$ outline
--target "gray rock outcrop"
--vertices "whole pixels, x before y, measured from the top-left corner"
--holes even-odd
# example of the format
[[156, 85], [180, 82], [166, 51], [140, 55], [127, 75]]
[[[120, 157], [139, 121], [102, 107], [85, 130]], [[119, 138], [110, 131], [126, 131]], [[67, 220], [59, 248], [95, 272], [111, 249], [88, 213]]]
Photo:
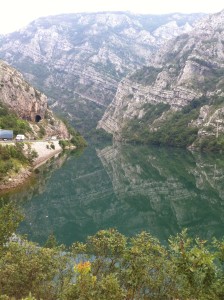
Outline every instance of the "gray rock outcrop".
[[98, 128], [102, 128], [111, 133], [118, 138], [121, 133], [123, 127], [131, 120], [135, 118], [141, 120], [145, 113], [144, 104], [151, 104], [166, 103], [170, 105], [172, 110], [177, 110], [182, 108], [195, 99], [205, 96], [209, 98], [212, 96], [223, 97], [224, 91], [224, 11], [221, 12], [216, 14], [205, 17], [198, 22], [194, 30], [181, 35], [170, 41], [165, 46], [160, 49], [149, 66], [142, 68], [128, 76], [119, 84], [116, 95], [114, 99], [105, 112], [103, 117], [98, 124]]
[[103, 12], [101, 13], [72, 14], [53, 16], [39, 19], [31, 23], [24, 29], [5, 36], [0, 39], [0, 54], [3, 59], [18, 69], [25, 75], [26, 79], [44, 92], [50, 99], [50, 103], [55, 111], [60, 111], [77, 124], [86, 125], [91, 118], [94, 122], [88, 126], [90, 130], [95, 126], [105, 109], [112, 101], [116, 92], [118, 84], [127, 74], [150, 62], [153, 54], [162, 44], [170, 38], [189, 31], [201, 14], [184, 15], [180, 14], [172, 14], [160, 16], [152, 15], [139, 15], [117, 12]]
[[35, 122], [38, 118], [38, 122], [39, 120], [44, 119], [47, 108], [47, 97], [42, 93], [33, 87], [25, 81], [21, 73], [20, 73], [15, 69], [11, 67], [4, 62], [0, 60], [0, 101], [4, 103], [9, 108], [13, 111], [21, 118], [26, 120]]
[[62, 139], [68, 139], [70, 135], [67, 128], [63, 122], [54, 116], [53, 112], [48, 109], [47, 97], [42, 93], [38, 90], [32, 86], [24, 79], [23, 75], [14, 68], [10, 66], [6, 63], [0, 60], [0, 102], [5, 105], [8, 109], [16, 114], [20, 118], [29, 122], [31, 128], [31, 132], [27, 133], [27, 137], [38, 138], [41, 131], [45, 131], [41, 134], [43, 135], [50, 136], [54, 135]]

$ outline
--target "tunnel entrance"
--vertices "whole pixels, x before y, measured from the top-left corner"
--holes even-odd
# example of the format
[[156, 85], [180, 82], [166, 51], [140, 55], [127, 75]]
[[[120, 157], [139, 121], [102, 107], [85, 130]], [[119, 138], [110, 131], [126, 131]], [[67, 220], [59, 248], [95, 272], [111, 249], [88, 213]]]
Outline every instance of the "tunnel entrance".
[[35, 118], [35, 122], [37, 122], [37, 123], [41, 120], [41, 116], [40, 115], [36, 115]]

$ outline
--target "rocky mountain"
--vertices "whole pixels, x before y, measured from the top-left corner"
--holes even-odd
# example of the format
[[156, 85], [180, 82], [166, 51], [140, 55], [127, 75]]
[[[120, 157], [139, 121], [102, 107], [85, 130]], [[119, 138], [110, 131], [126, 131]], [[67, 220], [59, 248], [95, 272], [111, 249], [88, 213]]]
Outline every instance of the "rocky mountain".
[[199, 139], [210, 136], [214, 139], [224, 134], [224, 125], [223, 121], [224, 111], [224, 10], [219, 13], [207, 16], [198, 21], [193, 30], [187, 33], [182, 34], [168, 42], [165, 47], [160, 48], [149, 65], [140, 69], [124, 78], [118, 86], [116, 95], [112, 103], [110, 104], [98, 126], [113, 134], [116, 138], [125, 138], [130, 139], [131, 135], [135, 141], [134, 136], [140, 134], [144, 131], [145, 137], [141, 136], [140, 140], [145, 138], [160, 143], [162, 139], [169, 143], [170, 136], [161, 138], [160, 134], [162, 130], [170, 130], [175, 136], [176, 132], [171, 131], [172, 127], [177, 126], [177, 120], [184, 120], [186, 126], [189, 130], [190, 135], [194, 132], [195, 138], [188, 143], [188, 146]]
[[148, 65], [152, 56], [164, 42], [175, 36], [189, 32], [196, 22], [202, 15], [198, 14], [185, 15], [181, 14], [157, 15], [136, 15], [129, 13], [116, 12], [112, 13], [102, 12], [103, 13], [70, 14], [47, 17], [36, 20], [20, 31], [9, 34], [0, 38], [0, 57], [21, 71], [29, 82], [33, 84], [47, 95], [51, 100], [52, 108], [58, 112], [62, 112], [72, 120], [76, 126], [89, 130], [95, 127], [96, 121], [100, 119], [107, 106], [112, 102], [117, 89], [117, 85], [124, 76], [144, 65]]
[[26, 135], [33, 138], [43, 135], [49, 136], [54, 135], [64, 139], [69, 138], [69, 134], [65, 124], [54, 116], [51, 110], [48, 109], [47, 102], [47, 97], [42, 93], [28, 83], [23, 77], [21, 73], [4, 62], [0, 60], [0, 107], [5, 106], [12, 112], [22, 119], [28, 121], [30, 128]]

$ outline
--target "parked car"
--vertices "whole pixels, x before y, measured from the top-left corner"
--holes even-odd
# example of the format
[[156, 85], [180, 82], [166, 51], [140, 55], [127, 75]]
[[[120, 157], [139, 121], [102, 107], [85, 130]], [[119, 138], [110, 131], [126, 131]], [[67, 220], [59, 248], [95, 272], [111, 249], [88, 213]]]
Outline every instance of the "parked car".
[[25, 138], [25, 136], [21, 134], [18, 134], [15, 139], [18, 141], [24, 140]]

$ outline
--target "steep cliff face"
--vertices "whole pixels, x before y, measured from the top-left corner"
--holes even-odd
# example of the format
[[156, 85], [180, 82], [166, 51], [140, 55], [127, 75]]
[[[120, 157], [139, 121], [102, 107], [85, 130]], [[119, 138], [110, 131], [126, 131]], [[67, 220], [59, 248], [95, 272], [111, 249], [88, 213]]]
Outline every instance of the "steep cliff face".
[[20, 117], [27, 120], [35, 122], [37, 118], [39, 120], [44, 119], [47, 108], [47, 97], [31, 86], [25, 81], [21, 73], [20, 73], [15, 69], [11, 67], [2, 61], [0, 61], [0, 100], [5, 104], [12, 110]]
[[[168, 104], [171, 110], [159, 116], [159, 122], [155, 122], [149, 126], [149, 130], [154, 131], [159, 129], [162, 120], [167, 118], [171, 111], [179, 110], [193, 101], [203, 96], [209, 99], [217, 98], [222, 99], [224, 93], [224, 10], [220, 13], [208, 16], [199, 21], [193, 31], [181, 35], [171, 41], [156, 54], [150, 66], [140, 69], [121, 81], [114, 99], [107, 109], [103, 117], [97, 126], [102, 128], [118, 137], [122, 134], [123, 128], [128, 124], [130, 120], [142, 120], [147, 112], [146, 105], [154, 105], [160, 103]], [[215, 115], [220, 115], [220, 113], [214, 111], [217, 107], [210, 103], [210, 109], [202, 108], [198, 120], [193, 124], [203, 131], [202, 127], [213, 119], [213, 126], [217, 121]], [[218, 106], [222, 105], [221, 99]], [[221, 113], [220, 107], [218, 109]]]
[[21, 73], [4, 62], [0, 60], [0, 102], [5, 105], [8, 109], [14, 113], [19, 117], [24, 120], [28, 121], [31, 129], [27, 136], [34, 137], [39, 137], [41, 133], [41, 135], [48, 135], [46, 136], [56, 135], [60, 138], [69, 138], [69, 134], [67, 129], [64, 123], [56, 118], [53, 114], [52, 111], [47, 108], [47, 97], [42, 93], [26, 82], [24, 78]]
[[128, 13], [106, 13], [76, 14], [60, 15], [36, 20], [24, 29], [1, 38], [0, 43], [0, 56], [5, 60], [20, 70], [30, 82], [42, 90], [51, 100], [54, 110], [62, 111], [78, 123], [87, 122], [92, 119], [99, 119], [102, 113], [114, 97], [119, 81], [130, 72], [141, 66], [149, 63], [152, 55], [162, 43], [172, 37], [189, 31], [201, 14], [188, 15], [174, 14], [161, 16], [145, 15], [135, 15]]

